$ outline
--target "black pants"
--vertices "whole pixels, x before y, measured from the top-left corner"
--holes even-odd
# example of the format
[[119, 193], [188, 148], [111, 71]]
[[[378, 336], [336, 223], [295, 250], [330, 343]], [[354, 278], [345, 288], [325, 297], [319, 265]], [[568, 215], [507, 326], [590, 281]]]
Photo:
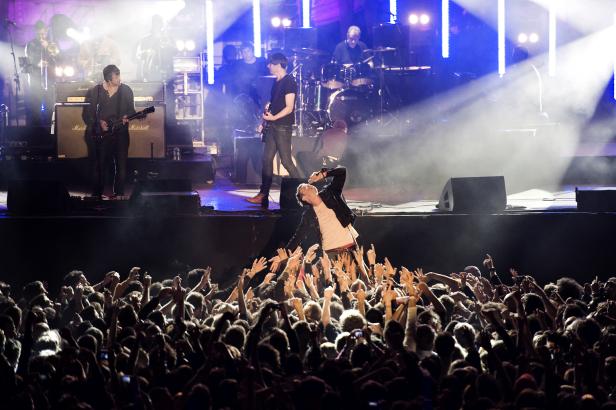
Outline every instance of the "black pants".
[[298, 178], [302, 177], [292, 161], [291, 148], [292, 126], [286, 126], [271, 124], [266, 132], [262, 166], [262, 182], [260, 190], [261, 194], [269, 195], [270, 188], [272, 183], [273, 173], [273, 159], [278, 151], [282, 164], [289, 173], [292, 178]]
[[113, 184], [113, 193], [116, 195], [124, 195], [124, 188], [126, 177], [127, 163], [129, 143], [129, 134], [124, 132], [116, 135], [95, 139], [91, 142], [91, 157], [93, 164], [93, 196], [100, 196], [103, 194], [109, 166], [113, 164], [114, 175]]

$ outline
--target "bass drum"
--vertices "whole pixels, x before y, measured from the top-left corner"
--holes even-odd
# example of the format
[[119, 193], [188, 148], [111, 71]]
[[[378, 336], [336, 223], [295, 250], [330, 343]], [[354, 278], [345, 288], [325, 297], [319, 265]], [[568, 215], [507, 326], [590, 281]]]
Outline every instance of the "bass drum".
[[372, 94], [366, 90], [356, 89], [343, 89], [335, 92], [330, 96], [327, 110], [329, 119], [332, 124], [337, 120], [344, 120], [349, 127], [365, 122], [373, 116], [371, 100], [372, 100]]

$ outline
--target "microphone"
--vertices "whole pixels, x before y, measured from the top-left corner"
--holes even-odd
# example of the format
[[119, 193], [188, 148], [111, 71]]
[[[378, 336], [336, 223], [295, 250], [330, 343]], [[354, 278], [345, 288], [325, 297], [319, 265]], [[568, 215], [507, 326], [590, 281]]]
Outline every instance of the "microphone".
[[4, 24], [7, 26], [12, 26], [17, 27], [17, 26], [16, 22], [13, 21], [7, 18], [5, 19], [4, 20]]

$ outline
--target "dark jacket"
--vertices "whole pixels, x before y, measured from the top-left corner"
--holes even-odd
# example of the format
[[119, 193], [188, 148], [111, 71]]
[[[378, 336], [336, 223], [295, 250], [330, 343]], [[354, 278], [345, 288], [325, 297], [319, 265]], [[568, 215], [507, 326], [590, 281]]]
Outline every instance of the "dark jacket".
[[[342, 192], [346, 178], [346, 167], [339, 166], [335, 168], [325, 170], [327, 173], [327, 177], [333, 177], [333, 180], [319, 192], [319, 196], [327, 207], [333, 210], [339, 222], [344, 228], [355, 221], [355, 214], [351, 211], [343, 197]], [[305, 206], [305, 210], [302, 215], [301, 220], [293, 236], [287, 244], [287, 249], [293, 249], [302, 244], [307, 244], [307, 240], [312, 237], [322, 242], [317, 216], [312, 206]]]
[[[102, 113], [104, 111], [112, 111], [111, 119], [120, 119], [122, 116], [135, 114], [134, 99], [134, 95], [132, 89], [128, 86], [122, 83], [117, 92], [118, 99], [115, 104], [106, 96], [106, 92], [103, 88], [102, 84], [98, 84], [87, 91], [85, 101], [90, 104], [83, 107], [82, 114], [82, 118], [86, 126], [86, 135], [91, 136], [97, 121], [97, 105]], [[128, 134], [128, 126], [121, 126], [118, 132]], [[100, 119], [109, 120], [108, 116], [104, 115], [100, 115]], [[102, 106], [107, 104], [114, 104], [106, 108]]]

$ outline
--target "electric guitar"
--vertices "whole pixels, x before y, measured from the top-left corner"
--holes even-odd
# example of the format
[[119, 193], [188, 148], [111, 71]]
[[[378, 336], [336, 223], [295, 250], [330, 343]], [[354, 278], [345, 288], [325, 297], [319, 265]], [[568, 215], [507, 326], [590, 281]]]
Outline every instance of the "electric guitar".
[[[103, 131], [99, 122], [95, 127], [95, 138], [103, 139], [103, 138], [111, 136], [124, 124], [122, 118], [111, 118], [106, 120], [107, 124], [107, 131]], [[150, 106], [127, 117], [127, 121], [131, 121], [135, 119], [145, 118], [149, 113], [153, 113], [155, 110], [155, 106]]]
[[[269, 127], [269, 123], [268, 121], [263, 119], [261, 125], [261, 132], [260, 130], [261, 138], [261, 142], [265, 142], [265, 138], [267, 131]], [[269, 113], [269, 109], [270, 105], [268, 102], [264, 110], [264, 114], [265, 114]]]

